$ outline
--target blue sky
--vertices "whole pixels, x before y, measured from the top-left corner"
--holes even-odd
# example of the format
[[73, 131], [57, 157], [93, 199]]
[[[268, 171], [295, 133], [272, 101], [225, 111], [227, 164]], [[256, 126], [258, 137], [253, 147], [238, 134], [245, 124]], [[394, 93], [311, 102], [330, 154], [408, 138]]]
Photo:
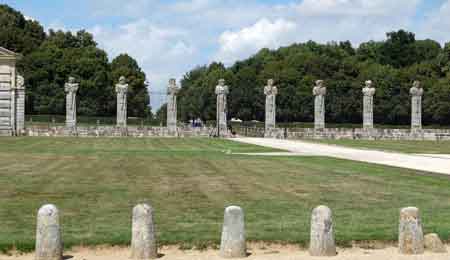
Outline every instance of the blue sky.
[[[231, 64], [236, 60], [248, 57], [263, 47], [275, 48], [297, 42], [312, 40], [320, 42], [350, 40], [355, 46], [364, 41], [384, 39], [386, 32], [403, 28], [415, 32], [418, 39], [431, 38], [443, 43], [450, 41], [450, 0], [125, 0], [0, 0], [20, 11], [29, 18], [38, 20], [48, 29], [76, 30], [85, 29], [94, 34], [96, 40], [108, 53], [111, 58], [126, 52], [135, 58], [146, 72], [152, 92], [164, 92], [169, 78], [173, 77], [179, 80], [183, 74], [196, 66], [215, 61]], [[165, 99], [157, 95], [151, 97], [153, 107], [158, 107]]]

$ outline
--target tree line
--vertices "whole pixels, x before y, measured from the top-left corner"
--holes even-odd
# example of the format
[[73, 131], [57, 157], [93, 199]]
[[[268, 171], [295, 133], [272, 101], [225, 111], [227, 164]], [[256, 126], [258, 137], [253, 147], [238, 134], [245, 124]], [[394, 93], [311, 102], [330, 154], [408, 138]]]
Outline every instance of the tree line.
[[265, 99], [263, 88], [269, 78], [273, 78], [279, 90], [277, 98], [277, 121], [282, 122], [304, 122], [313, 121], [313, 99], [312, 90], [315, 80], [322, 79], [327, 87], [326, 106], [326, 121], [333, 123], [362, 123], [362, 89], [366, 80], [372, 80], [376, 89], [374, 100], [374, 121], [378, 124], [410, 124], [410, 103], [409, 90], [414, 80], [420, 80], [425, 91], [423, 102], [424, 124], [450, 125], [450, 42], [442, 46], [434, 40], [417, 40], [412, 32], [401, 30], [387, 33], [385, 41], [371, 41], [360, 44], [356, 49], [349, 41], [320, 44], [313, 41], [298, 43], [275, 50], [263, 49], [253, 56], [245, 60], [237, 62], [229, 67], [215, 62], [206, 66], [197, 67], [186, 74], [182, 80], [182, 87], [179, 94], [179, 118], [185, 121], [196, 117], [206, 120], [214, 120], [216, 99], [214, 89], [219, 79], [224, 78], [230, 87], [229, 102], [229, 116], [247, 121], [252, 120], [264, 121]]
[[132, 117], [147, 117], [151, 116], [149, 93], [147, 89], [146, 76], [135, 60], [127, 54], [122, 54], [110, 61], [106, 52], [98, 47], [92, 35], [84, 30], [75, 33], [50, 30], [47, 34], [38, 21], [26, 19], [21, 13], [6, 5], [0, 5], [0, 46], [21, 54], [21, 58], [17, 65], [19, 73], [23, 74], [26, 84], [26, 114], [65, 114], [65, 102], [64, 83], [67, 82], [69, 76], [74, 76], [81, 85], [77, 93], [78, 101], [78, 114], [88, 116], [111, 116], [116, 114], [116, 97], [114, 85], [122, 75], [126, 77], [129, 85], [128, 100], [128, 115]]

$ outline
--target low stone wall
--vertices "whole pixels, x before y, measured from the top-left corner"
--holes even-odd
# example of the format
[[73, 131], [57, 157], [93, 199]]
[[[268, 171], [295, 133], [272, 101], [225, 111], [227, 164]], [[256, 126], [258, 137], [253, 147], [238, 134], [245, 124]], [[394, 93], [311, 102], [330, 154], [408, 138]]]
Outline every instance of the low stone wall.
[[[312, 128], [304, 128], [286, 129], [278, 128], [262, 136], [270, 138], [287, 139], [341, 139], [364, 140], [427, 140], [431, 141], [450, 140], [450, 129], [425, 129], [421, 130], [399, 129], [371, 129], [353, 128], [355, 129], [347, 128], [329, 128], [317, 130]], [[261, 131], [254, 129], [248, 129], [247, 133], [258, 133]]]
[[208, 137], [215, 134], [215, 128], [204, 127], [200, 128], [183, 127], [179, 127], [176, 135], [170, 134], [167, 127], [136, 127], [130, 126], [126, 128], [122, 128], [111, 126], [93, 126], [91, 127], [87, 126], [77, 127], [75, 131], [62, 126], [56, 126], [54, 127], [27, 127], [22, 135], [27, 136], [63, 137], [73, 136], [84, 137], [137, 137], [135, 138], [144, 137]]

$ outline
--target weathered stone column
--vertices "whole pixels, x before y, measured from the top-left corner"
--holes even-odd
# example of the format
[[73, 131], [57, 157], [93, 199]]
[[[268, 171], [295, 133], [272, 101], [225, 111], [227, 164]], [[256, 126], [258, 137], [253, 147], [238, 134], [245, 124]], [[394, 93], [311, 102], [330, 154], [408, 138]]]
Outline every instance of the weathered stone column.
[[76, 97], [77, 91], [79, 87], [79, 84], [75, 82], [75, 78], [70, 76], [68, 81], [65, 85], [66, 99], [66, 127], [69, 128], [76, 128], [77, 121], [76, 112], [77, 114], [76, 101]]
[[402, 208], [400, 212], [399, 229], [399, 252], [403, 254], [424, 254], [424, 238], [423, 234], [421, 221], [419, 213], [419, 209], [414, 207]]
[[371, 129], [374, 127], [373, 122], [373, 97], [376, 91], [376, 89], [372, 86], [372, 82], [373, 81], [369, 80], [365, 82], [365, 86], [362, 91], [364, 96], [363, 101], [363, 128], [366, 129]]
[[225, 85], [225, 80], [220, 78], [219, 83], [216, 87], [215, 92], [217, 96], [216, 111], [217, 115], [216, 115], [218, 136], [226, 136], [227, 132], [228, 132], [227, 123], [227, 96], [229, 92], [229, 87]]
[[176, 84], [176, 80], [174, 79], [170, 79], [167, 94], [167, 126], [169, 134], [173, 135], [177, 133], [177, 94], [179, 90], [178, 86]]
[[21, 75], [17, 75], [16, 86], [16, 107], [15, 112], [16, 110], [16, 134], [19, 134], [18, 135], [22, 134], [25, 129], [25, 84], [24, 79]]
[[239, 207], [235, 206], [230, 206], [225, 209], [224, 220], [221, 240], [220, 251], [220, 256], [226, 258], [239, 258], [246, 257], [246, 244], [245, 233], [244, 214], [243, 210]]
[[336, 249], [333, 229], [332, 212], [327, 206], [319, 206], [313, 210], [311, 220], [311, 226], [310, 241], [309, 252], [311, 256], [336, 256]]
[[153, 219], [153, 211], [152, 207], [146, 204], [139, 204], [133, 208], [132, 227], [132, 239], [131, 246], [132, 254], [131, 258], [137, 260], [156, 259], [158, 256], [157, 249], [157, 245], [155, 235], [155, 231]]
[[317, 80], [316, 83], [315, 87], [313, 89], [313, 94], [315, 97], [315, 107], [314, 112], [315, 110], [314, 119], [315, 119], [314, 123], [315, 129], [321, 129], [325, 128], [325, 102], [326, 88], [324, 84], [323, 80]]
[[413, 84], [413, 86], [410, 90], [411, 100], [411, 128], [414, 130], [418, 130], [422, 129], [422, 100], [423, 92], [424, 92], [420, 82], [416, 80]]
[[116, 83], [116, 88], [115, 88], [117, 95], [117, 127], [123, 127], [123, 128], [127, 126], [127, 98], [128, 84], [126, 84], [126, 80], [124, 76], [121, 76], [117, 85]]
[[267, 86], [264, 87], [264, 94], [266, 95], [265, 114], [265, 130], [266, 134], [270, 134], [271, 131], [276, 128], [276, 95], [278, 94], [278, 90], [276, 86], [272, 85], [274, 84], [274, 80], [273, 79], [269, 79], [267, 83]]
[[36, 241], [35, 256], [35, 260], [62, 260], [62, 255], [63, 251], [61, 235], [59, 219], [59, 213], [57, 208], [53, 205], [49, 204], [50, 205], [45, 205], [39, 209], [37, 219]]

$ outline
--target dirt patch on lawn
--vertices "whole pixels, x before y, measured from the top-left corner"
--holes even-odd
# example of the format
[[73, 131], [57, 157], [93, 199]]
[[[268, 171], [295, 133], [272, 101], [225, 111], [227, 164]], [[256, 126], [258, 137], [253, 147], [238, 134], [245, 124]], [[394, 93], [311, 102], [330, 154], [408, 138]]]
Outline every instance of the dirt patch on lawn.
[[[259, 244], [253, 244], [249, 246], [249, 254], [248, 260], [256, 259], [261, 260], [315, 260], [322, 259], [345, 260], [359, 260], [363, 259], [372, 260], [430, 260], [446, 260], [450, 259], [450, 253], [440, 254], [427, 253], [417, 256], [406, 256], [398, 254], [397, 248], [393, 247], [378, 249], [348, 248], [338, 248], [338, 256], [331, 258], [310, 257], [306, 249], [302, 249], [295, 245]], [[82, 260], [130, 260], [130, 249], [123, 247], [98, 247], [96, 248], [75, 248], [71, 251], [65, 252], [65, 259]], [[182, 250], [177, 246], [167, 246], [160, 248], [161, 259], [176, 260], [216, 260], [223, 259], [218, 256], [218, 250], [209, 249], [204, 251], [192, 250]], [[0, 260], [33, 260], [35, 255], [31, 254], [22, 255], [15, 254], [8, 256], [4, 255], [0, 255]], [[447, 248], [450, 252], [450, 247]]]

